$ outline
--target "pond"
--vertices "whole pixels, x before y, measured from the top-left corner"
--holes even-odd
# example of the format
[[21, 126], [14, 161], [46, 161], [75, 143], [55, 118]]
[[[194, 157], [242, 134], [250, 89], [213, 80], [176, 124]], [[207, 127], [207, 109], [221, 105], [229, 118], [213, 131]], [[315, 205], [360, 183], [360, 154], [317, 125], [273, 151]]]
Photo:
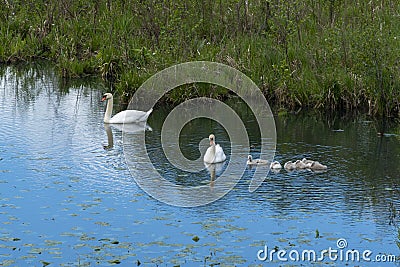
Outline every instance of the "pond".
[[[108, 128], [103, 125], [104, 103], [100, 102], [102, 94], [108, 90], [100, 81], [87, 79], [66, 83], [59, 79], [51, 67], [38, 65], [21, 67], [2, 67], [0, 83], [2, 126], [0, 130], [0, 266], [111, 266], [205, 266], [322, 265], [374, 266], [377, 260], [388, 261], [385, 266], [394, 265], [391, 255], [397, 256], [400, 167], [400, 128], [397, 124], [387, 125], [386, 135], [378, 136], [381, 124], [363, 116], [348, 118], [326, 118], [312, 112], [275, 117], [277, 140], [275, 159], [281, 162], [305, 157], [317, 160], [327, 165], [329, 170], [323, 172], [281, 170], [270, 174], [255, 192], [249, 193], [248, 184], [254, 169], [246, 169], [236, 186], [225, 196], [211, 204], [192, 208], [170, 206], [151, 197], [136, 184], [134, 175], [146, 175], [146, 170], [130, 171], [125, 160], [123, 143], [128, 141], [121, 130], [112, 126]], [[161, 173], [178, 184], [207, 183], [210, 178], [207, 169], [192, 175], [177, 172], [170, 168], [161, 148], [160, 129], [168, 109], [160, 105], [149, 117], [148, 124], [153, 130], [146, 131], [146, 145], [153, 163]], [[230, 146], [224, 130], [219, 124], [206, 119], [195, 119], [182, 130], [181, 150], [189, 157], [198, 157], [198, 142], [213, 132], [229, 158]], [[252, 133], [249, 138], [252, 144], [251, 153], [256, 157], [259, 152], [259, 135]], [[316, 251], [316, 260], [302, 259], [303, 251]], [[355, 256], [354, 251], [360, 251], [360, 260], [345, 262], [345, 256]], [[256, 126], [251, 116], [242, 116], [252, 130]], [[245, 115], [247, 106], [232, 103]], [[324, 260], [318, 261], [322, 251], [326, 250]]]

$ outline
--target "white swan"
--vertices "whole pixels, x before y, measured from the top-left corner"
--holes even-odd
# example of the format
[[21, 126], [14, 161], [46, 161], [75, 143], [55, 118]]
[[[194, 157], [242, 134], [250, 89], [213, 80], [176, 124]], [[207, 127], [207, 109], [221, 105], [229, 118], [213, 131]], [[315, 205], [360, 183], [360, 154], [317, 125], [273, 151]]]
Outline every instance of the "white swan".
[[116, 114], [112, 117], [111, 116], [113, 108], [113, 96], [111, 93], [107, 93], [102, 96], [101, 102], [102, 101], [108, 100], [106, 110], [104, 117], [104, 123], [118, 124], [125, 123], [132, 123], [145, 122], [152, 111], [152, 109], [146, 112], [142, 111], [134, 110], [125, 110], [120, 112]]
[[226, 160], [226, 156], [222, 148], [219, 144], [215, 144], [215, 137], [212, 133], [209, 137], [210, 142], [210, 146], [207, 150], [204, 156], [204, 162], [207, 163], [217, 163], [222, 162]]
[[259, 159], [253, 159], [251, 155], [248, 155], [247, 165], [267, 165], [268, 163], [268, 161], [267, 160]]

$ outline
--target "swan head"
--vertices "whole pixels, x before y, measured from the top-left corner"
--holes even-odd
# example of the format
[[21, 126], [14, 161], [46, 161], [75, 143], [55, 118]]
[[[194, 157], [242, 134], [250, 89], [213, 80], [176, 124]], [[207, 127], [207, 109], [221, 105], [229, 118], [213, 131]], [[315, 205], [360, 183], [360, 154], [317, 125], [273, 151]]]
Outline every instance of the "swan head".
[[104, 101], [112, 98], [114, 96], [110, 93], [105, 93], [102, 97], [101, 101]]
[[214, 145], [215, 143], [215, 138], [214, 134], [210, 134], [209, 136], [210, 146]]

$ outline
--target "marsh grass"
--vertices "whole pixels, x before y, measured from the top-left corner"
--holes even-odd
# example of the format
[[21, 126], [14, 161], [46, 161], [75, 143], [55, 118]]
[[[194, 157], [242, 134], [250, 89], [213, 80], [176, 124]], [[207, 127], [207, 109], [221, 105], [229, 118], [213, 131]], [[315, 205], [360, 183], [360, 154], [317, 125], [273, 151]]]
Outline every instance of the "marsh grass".
[[[234, 67], [248, 75], [263, 91], [269, 101], [280, 109], [293, 110], [309, 108], [331, 111], [339, 110], [343, 111], [362, 110], [372, 115], [399, 117], [400, 106], [399, 69], [400, 50], [399, 3], [395, 1], [282, 1], [278, 0], [264, 1], [203, 0], [199, 1], [150, 1], [145, 4], [141, 1], [117, 1], [101, 0], [79, 1], [19, 1], [0, 0], [2, 7], [0, 11], [0, 62], [7, 63], [45, 59], [55, 62], [62, 76], [70, 78], [88, 75], [100, 75], [121, 95], [130, 96], [144, 80], [153, 74], [173, 64], [196, 60], [217, 61]], [[227, 97], [227, 90], [216, 90], [207, 94], [200, 85], [188, 85], [185, 89], [177, 90], [168, 96], [168, 101], [177, 102], [198, 95], [211, 95], [220, 98]]]

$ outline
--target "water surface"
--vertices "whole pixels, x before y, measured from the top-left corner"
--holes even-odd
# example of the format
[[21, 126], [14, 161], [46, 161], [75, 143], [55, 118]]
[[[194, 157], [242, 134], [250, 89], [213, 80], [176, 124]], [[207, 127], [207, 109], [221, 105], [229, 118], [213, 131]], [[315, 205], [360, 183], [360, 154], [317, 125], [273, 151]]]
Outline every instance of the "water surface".
[[[100, 101], [101, 96], [107, 89], [97, 80], [74, 81], [65, 85], [48, 66], [2, 68], [0, 83], [0, 109], [2, 116], [2, 126], [0, 130], [0, 265], [7, 266], [77, 266], [110, 265], [133, 266], [140, 263], [145, 266], [257, 266], [271, 262], [257, 260], [257, 252], [266, 245], [271, 249], [300, 250], [337, 248], [336, 241], [345, 237], [348, 249], [373, 250], [373, 257], [379, 253], [397, 255], [397, 221], [399, 204], [400, 128], [396, 125], [389, 125], [386, 136], [377, 136], [380, 124], [365, 117], [328, 119], [311, 113], [276, 117], [278, 145], [275, 158], [282, 162], [305, 157], [317, 160], [329, 166], [327, 172], [300, 171], [271, 173], [257, 191], [249, 194], [248, 187], [253, 170], [249, 168], [234, 189], [223, 198], [209, 205], [195, 208], [180, 208], [166, 205], [150, 197], [137, 186], [125, 162], [121, 130], [114, 127], [107, 129], [102, 122], [104, 106]], [[193, 175], [178, 172], [169, 165], [161, 150], [160, 129], [166, 114], [166, 107], [158, 107], [148, 120], [153, 130], [146, 132], [146, 144], [152, 160], [161, 173], [176, 183], [189, 185], [207, 183], [210, 178], [207, 169]], [[181, 136], [181, 150], [190, 158], [199, 157], [198, 142], [213, 131], [229, 157], [230, 145], [226, 132], [217, 124], [209, 120], [199, 119], [191, 122], [183, 129]], [[232, 102], [250, 130], [251, 153], [256, 157], [261, 147], [254, 119], [245, 107]], [[274, 265], [310, 265], [310, 263], [289, 262], [283, 263], [275, 259]], [[329, 260], [314, 265], [344, 265]], [[349, 262], [350, 266], [365, 266], [369, 263]]]

